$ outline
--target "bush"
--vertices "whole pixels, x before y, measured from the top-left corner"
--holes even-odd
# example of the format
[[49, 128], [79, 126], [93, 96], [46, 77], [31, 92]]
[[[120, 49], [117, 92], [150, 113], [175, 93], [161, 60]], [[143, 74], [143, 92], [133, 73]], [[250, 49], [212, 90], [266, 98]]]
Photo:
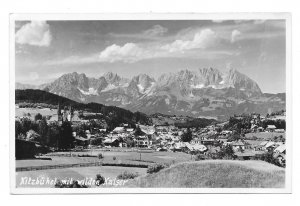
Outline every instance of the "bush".
[[96, 186], [100, 186], [100, 185], [105, 183], [105, 179], [101, 174], [97, 174], [96, 177], [96, 183], [95, 181]]
[[98, 159], [103, 159], [104, 157], [102, 153], [100, 153], [97, 155]]
[[87, 188], [87, 186], [85, 185], [80, 185], [77, 181], [73, 181], [71, 184], [67, 184], [59, 180], [58, 180], [55, 185], [55, 188]]
[[113, 160], [116, 160], [116, 157], [114, 155]]
[[166, 164], [163, 164], [159, 163], [157, 164], [148, 166], [147, 173], [152, 174], [152, 173], [156, 173], [165, 168], [170, 167]]
[[122, 173], [117, 176], [117, 179], [121, 179], [124, 180], [129, 179], [133, 179], [138, 176], [138, 173], [133, 173], [126, 171]]
[[222, 147], [218, 153], [219, 158], [217, 159], [234, 159], [234, 153], [233, 149], [231, 145], [227, 145], [223, 147]]
[[202, 154], [197, 154], [195, 158], [195, 161], [198, 161], [207, 159], [206, 155]]

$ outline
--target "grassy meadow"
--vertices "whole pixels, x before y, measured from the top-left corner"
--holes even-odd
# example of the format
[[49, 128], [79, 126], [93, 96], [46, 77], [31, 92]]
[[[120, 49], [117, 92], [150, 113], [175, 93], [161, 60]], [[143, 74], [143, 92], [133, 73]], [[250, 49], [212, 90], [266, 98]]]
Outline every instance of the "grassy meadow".
[[157, 187], [176, 188], [280, 188], [284, 187], [285, 181], [285, 171], [284, 169], [262, 161], [248, 161], [226, 160], [208, 160], [204, 161], [200, 161], [176, 164], [169, 168], [161, 170], [160, 172], [139, 177], [129, 182], [128, 187], [140, 187], [145, 188], [150, 187], [159, 188]]

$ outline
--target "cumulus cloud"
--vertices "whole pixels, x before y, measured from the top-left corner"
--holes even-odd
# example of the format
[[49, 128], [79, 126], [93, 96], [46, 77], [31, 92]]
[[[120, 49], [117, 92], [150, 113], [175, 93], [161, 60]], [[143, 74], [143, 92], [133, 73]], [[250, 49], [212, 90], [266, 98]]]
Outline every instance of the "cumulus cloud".
[[142, 59], [148, 58], [150, 54], [148, 51], [138, 46], [137, 44], [133, 43], [126, 43], [125, 45], [121, 46], [114, 44], [110, 46], [109, 46], [102, 51], [99, 56], [99, 60], [102, 62], [113, 62], [120, 61], [129, 62], [129, 63], [138, 61]]
[[49, 25], [46, 21], [31, 21], [31, 22], [24, 25], [17, 31], [15, 37], [16, 43], [21, 44], [25, 44], [42, 47], [43, 46], [47, 47], [50, 45], [52, 38]]
[[231, 41], [232, 43], [236, 42], [237, 39], [241, 34], [242, 33], [238, 30], [233, 30], [231, 34]]
[[215, 32], [210, 29], [204, 29], [197, 32], [193, 35], [192, 39], [178, 39], [168, 44], [145, 45], [145, 44], [140, 45], [133, 43], [127, 43], [122, 46], [114, 44], [105, 48], [99, 55], [99, 61], [102, 62], [111, 62], [111, 63], [119, 61], [130, 63], [142, 60], [143, 59], [147, 59], [157, 57], [165, 57], [170, 56], [170, 52], [173, 53], [183, 53], [188, 50], [197, 49], [205, 49], [215, 44], [217, 37]]
[[176, 51], [184, 52], [185, 50], [198, 49], [204, 49], [214, 45], [217, 39], [217, 35], [216, 35], [215, 31], [212, 30], [208, 28], [209, 29], [204, 29], [197, 32], [196, 32], [191, 40], [182, 40], [180, 39], [176, 40], [170, 44], [165, 45], [161, 47], [162, 49], [167, 50], [170, 52], [178, 52]]
[[161, 36], [165, 34], [168, 30], [167, 28], [163, 27], [160, 25], [154, 25], [152, 28], [144, 31], [143, 34], [147, 36]]

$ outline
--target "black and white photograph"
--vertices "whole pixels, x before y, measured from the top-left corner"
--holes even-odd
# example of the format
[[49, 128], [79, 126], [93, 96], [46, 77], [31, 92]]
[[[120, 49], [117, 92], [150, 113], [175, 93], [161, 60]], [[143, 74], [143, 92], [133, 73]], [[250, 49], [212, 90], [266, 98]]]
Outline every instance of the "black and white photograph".
[[61, 192], [72, 193], [79, 191], [83, 193], [149, 193], [216, 193], [286, 193], [291, 191], [291, 150], [290, 111], [289, 103], [291, 95], [289, 77], [291, 73], [290, 62], [290, 16], [282, 13], [264, 14], [251, 14], [185, 15], [95, 15], [89, 18], [73, 15], [13, 15], [10, 20], [11, 74], [10, 78], [11, 100], [10, 105], [11, 119], [10, 154], [12, 189], [15, 193]]

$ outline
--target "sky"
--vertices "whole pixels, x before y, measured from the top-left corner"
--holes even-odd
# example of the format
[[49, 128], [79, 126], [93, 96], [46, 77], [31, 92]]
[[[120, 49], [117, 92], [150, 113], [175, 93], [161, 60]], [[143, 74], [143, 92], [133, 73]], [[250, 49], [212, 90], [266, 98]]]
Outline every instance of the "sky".
[[162, 73], [176, 72], [183, 69], [194, 70], [212, 67], [224, 72], [232, 68], [238, 70], [257, 82], [263, 92], [274, 93], [285, 92], [286, 51], [285, 20], [270, 20], [255, 19], [251, 20], [122, 20], [100, 21], [15, 21], [15, 60], [16, 82], [37, 85], [50, 82], [64, 74], [72, 72], [84, 73], [90, 77], [99, 77], [108, 72], [114, 72], [121, 76], [130, 78], [136, 75], [144, 73], [157, 79]]

